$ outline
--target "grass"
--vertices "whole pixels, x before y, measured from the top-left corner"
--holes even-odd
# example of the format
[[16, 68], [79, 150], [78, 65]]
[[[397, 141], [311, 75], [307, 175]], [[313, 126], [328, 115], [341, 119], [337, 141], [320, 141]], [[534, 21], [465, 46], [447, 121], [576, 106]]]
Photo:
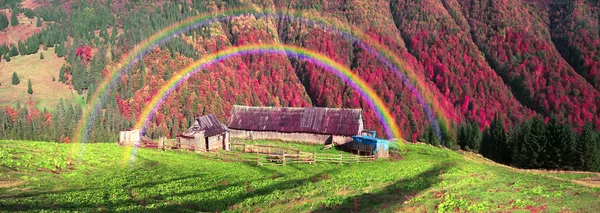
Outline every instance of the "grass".
[[[46, 108], [51, 111], [58, 104], [60, 99], [74, 103], [81, 99], [82, 95], [78, 95], [74, 90], [73, 94], [66, 84], [58, 82], [58, 77], [60, 68], [65, 62], [63, 58], [58, 58], [54, 52], [54, 47], [47, 50], [40, 50], [44, 55], [44, 59], [39, 59], [39, 53], [30, 55], [13, 57], [10, 62], [1, 62], [0, 65], [0, 96], [0, 106], [10, 105], [14, 107], [18, 101], [23, 106], [31, 101], [35, 102], [39, 109]], [[20, 79], [20, 84], [16, 85], [12, 85], [12, 78], [13, 72], [16, 72]], [[30, 96], [27, 92], [27, 79], [31, 79], [33, 91], [34, 93]], [[56, 81], [52, 81], [53, 76]]]
[[[539, 210], [551, 212], [567, 211], [574, 212], [593, 212], [600, 208], [600, 189], [582, 186], [567, 180], [559, 180], [535, 173], [516, 172], [512, 169], [466, 158], [461, 153], [419, 144], [409, 144], [403, 160], [397, 161], [380, 160], [371, 163], [343, 165], [320, 163], [314, 165], [258, 166], [243, 163], [218, 161], [193, 153], [140, 149], [133, 164], [129, 164], [130, 149], [110, 144], [61, 144], [46, 142], [0, 141], [0, 211], [29, 211], [54, 210], [64, 212], [68, 211], [149, 212], [245, 211], [288, 212], [347, 212], [356, 210], [362, 212], [403, 212], [467, 211], [471, 212], [522, 211]], [[302, 150], [332, 153], [332, 150], [321, 151], [319, 146], [292, 144]], [[279, 146], [281, 142], [268, 142]]]

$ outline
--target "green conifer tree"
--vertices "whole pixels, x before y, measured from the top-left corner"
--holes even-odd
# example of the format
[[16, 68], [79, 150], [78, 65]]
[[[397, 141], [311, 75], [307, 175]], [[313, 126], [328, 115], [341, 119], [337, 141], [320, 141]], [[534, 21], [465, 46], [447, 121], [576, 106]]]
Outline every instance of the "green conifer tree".
[[7, 17], [5, 13], [0, 13], [0, 30], [2, 30], [8, 27], [9, 23], [8, 17]]
[[31, 83], [30, 79], [28, 79], [28, 91], [27, 89], [28, 94], [31, 94], [29, 95], [33, 94], [32, 84]]
[[10, 53], [10, 57], [18, 56], [19, 54], [19, 52], [17, 48], [14, 44], [11, 44]]
[[17, 72], [13, 72], [12, 81], [12, 85], [18, 85], [20, 82], [20, 80], [17, 74], [15, 73]]
[[581, 134], [578, 135], [576, 154], [575, 160], [576, 164], [574, 165], [576, 169], [587, 171], [592, 171], [595, 162], [594, 155], [598, 152], [598, 148], [596, 145], [596, 140], [593, 130], [593, 126], [588, 122], [583, 126]]
[[509, 144], [508, 138], [504, 126], [502, 119], [499, 115], [496, 115], [494, 119], [484, 133], [483, 138], [481, 144], [481, 153], [482, 155], [499, 163], [510, 164], [512, 155], [512, 150]]
[[11, 26], [17, 26], [19, 23], [17, 15], [18, 15], [18, 12], [14, 11], [16, 10], [13, 10], [11, 16], [11, 20], [10, 22]]
[[63, 65], [60, 70], [59, 73], [59, 82], [61, 82], [66, 83], [66, 79], [65, 74], [66, 67]]
[[19, 40], [18, 43], [18, 50], [20, 55], [26, 55], [27, 51], [27, 49], [24, 43]]

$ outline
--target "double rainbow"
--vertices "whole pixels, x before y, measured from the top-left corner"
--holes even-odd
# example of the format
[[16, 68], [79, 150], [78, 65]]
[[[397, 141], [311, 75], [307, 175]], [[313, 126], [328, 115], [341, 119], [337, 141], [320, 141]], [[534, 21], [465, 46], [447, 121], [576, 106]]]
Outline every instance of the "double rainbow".
[[[441, 139], [441, 131], [438, 125], [438, 119], [448, 127], [452, 113], [444, 110], [423, 79], [418, 77], [414, 70], [389, 49], [360, 31], [347, 26], [335, 24], [342, 27], [335, 28], [330, 25], [328, 20], [321, 18], [303, 18], [300, 13], [290, 12], [286, 14], [271, 12], [259, 12], [253, 9], [244, 8], [226, 11], [219, 14], [208, 14], [192, 17], [172, 25], [154, 34], [139, 44], [127, 54], [100, 85], [93, 95], [86, 108], [77, 128], [75, 139], [80, 142], [86, 142], [94, 120], [111, 90], [137, 61], [155, 47], [180, 34], [202, 26], [221, 21], [229, 20], [240, 15], [251, 14], [257, 17], [272, 17], [297, 21], [337, 32], [344, 38], [354, 42], [373, 54], [394, 72], [417, 98], [418, 102], [422, 106], [439, 138]], [[302, 48], [278, 44], [279, 52], [284, 51], [280, 48], [289, 49], [285, 52], [306, 58], [332, 70], [342, 70], [343, 67], [335, 67], [331, 65], [340, 65], [321, 54], [316, 55], [315, 53]], [[373, 101], [373, 105], [389, 136], [400, 138], [400, 131], [394, 133], [398, 128], [392, 117], [376, 107], [383, 106], [383, 102], [376, 103], [375, 98], [370, 96], [377, 94], [360, 90], [368, 88], [359, 86], [355, 88], [364, 96]], [[250, 45], [237, 48], [233, 48], [207, 56], [212, 58], [213, 62], [220, 57], [239, 55], [233, 51], [251, 50], [245, 48], [253, 47], [255, 51], [269, 52], [268, 48], [259, 51], [259, 45]], [[142, 123], [146, 123], [160, 105], [160, 99], [154, 97], [150, 104], [136, 123], [136, 127]], [[364, 85], [364, 81], [354, 74], [353, 78], [337, 75], [354, 85]], [[178, 86], [178, 79], [172, 79], [160, 91], [170, 91], [164, 88]], [[198, 65], [203, 60], [206, 64], [208, 58], [203, 58], [193, 64]], [[429, 105], [435, 109], [437, 119], [434, 115]], [[397, 68], [402, 68], [403, 73]], [[413, 86], [414, 82], [418, 87]], [[336, 73], [344, 73], [340, 71]]]

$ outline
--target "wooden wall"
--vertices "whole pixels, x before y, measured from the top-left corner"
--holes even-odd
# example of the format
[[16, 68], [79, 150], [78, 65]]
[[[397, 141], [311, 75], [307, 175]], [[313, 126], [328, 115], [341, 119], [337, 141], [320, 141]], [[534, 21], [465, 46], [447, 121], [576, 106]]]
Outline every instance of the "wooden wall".
[[[249, 138], [257, 140], [263, 139], [272, 140], [276, 140], [296, 142], [303, 142], [311, 144], [324, 144], [330, 137], [330, 135], [323, 135], [307, 133], [285, 133], [265, 131], [266, 132], [258, 131], [254, 131], [238, 130], [230, 129], [231, 137], [238, 138]], [[340, 144], [344, 144], [352, 141], [352, 138], [347, 136], [339, 136], [333, 135], [333, 142]]]

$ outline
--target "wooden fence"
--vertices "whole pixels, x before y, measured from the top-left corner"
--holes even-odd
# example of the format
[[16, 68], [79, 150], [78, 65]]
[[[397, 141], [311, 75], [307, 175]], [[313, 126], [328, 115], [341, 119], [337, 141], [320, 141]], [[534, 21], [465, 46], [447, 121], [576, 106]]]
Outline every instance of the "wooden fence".
[[230, 143], [231, 152], [211, 152], [202, 148], [198, 148], [190, 147], [183, 150], [178, 144], [176, 139], [169, 139], [162, 137], [155, 146], [146, 148], [174, 149], [180, 151], [190, 151], [198, 153], [204, 157], [226, 161], [243, 162], [259, 165], [275, 165], [298, 164], [331, 163], [348, 164], [370, 162], [374, 161], [376, 157], [372, 155], [368, 156], [336, 154], [329, 154], [312, 152], [303, 152], [298, 149], [272, 145], [258, 144]]
[[232, 143], [231, 146], [232, 154], [225, 154], [232, 157], [224, 160], [234, 160], [248, 162], [254, 162], [258, 165], [275, 165], [298, 164], [306, 163], [311, 164], [320, 162], [346, 164], [356, 163], [371, 162], [375, 160], [375, 156], [343, 155], [342, 153], [338, 154], [331, 154], [303, 152], [298, 149], [269, 145], [237, 143]]

